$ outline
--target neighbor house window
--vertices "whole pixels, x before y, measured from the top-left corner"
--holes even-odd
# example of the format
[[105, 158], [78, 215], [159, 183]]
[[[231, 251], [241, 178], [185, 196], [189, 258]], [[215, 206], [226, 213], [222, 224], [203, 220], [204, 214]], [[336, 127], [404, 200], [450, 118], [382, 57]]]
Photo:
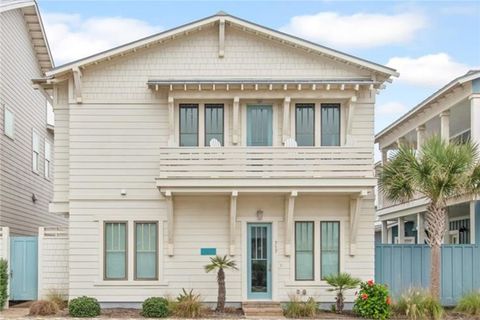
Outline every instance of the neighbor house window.
[[340, 223], [337, 221], [330, 221], [326, 222], [320, 222], [321, 228], [320, 232], [321, 234], [321, 278], [325, 279], [326, 276], [339, 273], [340, 265], [340, 234]]
[[340, 146], [340, 104], [321, 104], [321, 146]]
[[157, 274], [158, 266], [158, 245], [157, 247], [158, 239], [158, 224], [154, 222], [135, 222], [135, 279], [140, 280], [154, 280], [158, 279], [158, 272]]
[[40, 146], [40, 142], [39, 137], [37, 133], [33, 131], [32, 134], [32, 169], [34, 172], [38, 172], [39, 170], [39, 164]]
[[105, 234], [104, 245], [104, 256], [105, 262], [104, 269], [104, 278], [107, 280], [123, 280], [127, 279], [127, 222], [107, 222], [105, 225], [104, 236]]
[[314, 222], [296, 222], [295, 225], [295, 280], [314, 280]]
[[314, 146], [314, 104], [296, 104], [295, 120], [296, 136], [297, 146]]
[[5, 107], [4, 108], [4, 131], [5, 135], [13, 139], [14, 137], [14, 115], [10, 110]]
[[180, 104], [179, 111], [180, 124], [179, 128], [180, 134], [180, 146], [198, 146], [198, 104]]
[[224, 104], [205, 104], [205, 146], [210, 146], [210, 140], [214, 139], [218, 140], [223, 146], [224, 142]]
[[50, 171], [51, 167], [51, 145], [46, 139], [45, 141], [45, 161], [44, 166], [45, 174], [45, 178], [50, 179], [50, 175], [51, 175]]

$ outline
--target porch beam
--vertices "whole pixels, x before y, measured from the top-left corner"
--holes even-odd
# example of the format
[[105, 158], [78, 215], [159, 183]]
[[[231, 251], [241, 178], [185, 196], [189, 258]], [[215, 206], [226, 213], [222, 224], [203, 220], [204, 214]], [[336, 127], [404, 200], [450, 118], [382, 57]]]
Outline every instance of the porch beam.
[[356, 247], [358, 230], [358, 226], [359, 216], [361, 208], [363, 198], [367, 195], [367, 191], [364, 190], [357, 195], [357, 196], [350, 198], [350, 231], [350, 238], [349, 255], [354, 256], [356, 253]]
[[232, 143], [235, 145], [239, 143], [240, 134], [239, 133], [239, 100], [240, 100], [238, 96], [233, 97], [233, 128]]
[[290, 136], [290, 106], [291, 98], [288, 96], [284, 98], [283, 118], [283, 133], [282, 142], [285, 142]]
[[225, 53], [225, 18], [221, 18], [219, 21], [219, 50], [218, 54], [219, 58], [223, 58]]
[[229, 252], [231, 256], [235, 256], [235, 249], [236, 229], [237, 207], [237, 200], [238, 192], [234, 190], [231, 194], [230, 199], [230, 239]]
[[285, 256], [290, 256], [291, 254], [292, 241], [293, 227], [294, 209], [295, 203], [295, 199], [297, 196], [297, 191], [292, 191], [289, 195], [285, 197], [285, 215], [284, 219], [285, 229]]
[[347, 126], [346, 141], [346, 145], [353, 145], [354, 143], [354, 137], [352, 133], [353, 121], [353, 120], [357, 98], [356, 96], [352, 96], [349, 100], [348, 109]]
[[167, 205], [167, 220], [168, 228], [167, 253], [170, 257], [174, 255], [174, 209], [173, 196], [171, 192], [167, 191], [165, 194]]
[[174, 99], [171, 95], [168, 98], [168, 123], [169, 133], [168, 146], [175, 146], [175, 122], [174, 117], [175, 119]]

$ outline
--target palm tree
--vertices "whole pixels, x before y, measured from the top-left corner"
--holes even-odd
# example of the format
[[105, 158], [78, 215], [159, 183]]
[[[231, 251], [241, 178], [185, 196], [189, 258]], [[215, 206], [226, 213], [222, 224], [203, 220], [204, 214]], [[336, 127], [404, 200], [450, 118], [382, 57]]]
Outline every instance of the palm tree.
[[402, 202], [410, 200], [415, 196], [422, 195], [428, 200], [426, 216], [426, 240], [431, 249], [431, 276], [430, 291], [433, 296], [440, 297], [441, 251], [441, 245], [447, 230], [446, 219], [447, 200], [467, 194], [477, 195], [480, 190], [480, 166], [477, 145], [470, 142], [462, 143], [449, 143], [435, 136], [426, 141], [419, 150], [401, 144], [391, 160], [384, 164], [380, 171], [379, 182], [379, 188], [389, 200]]
[[360, 284], [361, 280], [353, 277], [348, 273], [340, 273], [338, 274], [334, 274], [326, 276], [325, 280], [329, 285], [333, 287], [328, 289], [330, 291], [337, 291], [336, 300], [336, 306], [335, 311], [342, 314], [344, 306], [344, 291], [351, 289], [355, 289]]
[[225, 282], [225, 274], [224, 270], [230, 269], [237, 270], [237, 267], [235, 261], [228, 258], [227, 256], [221, 257], [217, 255], [217, 256], [210, 258], [210, 263], [204, 266], [206, 272], [208, 273], [212, 271], [217, 270], [218, 293], [217, 302], [217, 306], [216, 311], [222, 313], [224, 312], [225, 304], [226, 293]]

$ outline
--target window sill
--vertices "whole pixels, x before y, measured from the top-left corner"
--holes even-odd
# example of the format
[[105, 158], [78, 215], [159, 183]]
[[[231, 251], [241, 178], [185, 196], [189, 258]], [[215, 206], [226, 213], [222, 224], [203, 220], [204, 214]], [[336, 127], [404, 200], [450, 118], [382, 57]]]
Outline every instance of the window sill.
[[151, 286], [156, 287], [160, 286], [164, 287], [169, 285], [168, 282], [158, 281], [140, 281], [124, 280], [126, 281], [117, 280], [111, 281], [105, 280], [103, 281], [98, 281], [94, 283], [94, 286], [99, 287], [153, 287]]

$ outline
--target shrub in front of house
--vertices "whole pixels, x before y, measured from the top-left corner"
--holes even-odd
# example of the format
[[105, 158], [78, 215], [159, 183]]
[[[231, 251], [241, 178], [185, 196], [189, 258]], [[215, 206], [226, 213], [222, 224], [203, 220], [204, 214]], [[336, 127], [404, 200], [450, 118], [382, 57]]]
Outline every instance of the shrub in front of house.
[[465, 295], [459, 300], [458, 304], [455, 309], [455, 311], [461, 313], [472, 316], [480, 316], [480, 292], [474, 292]]
[[182, 293], [180, 293], [176, 299], [175, 303], [173, 305], [173, 312], [175, 316], [179, 317], [192, 318], [196, 318], [202, 316], [202, 302], [200, 294], [196, 294], [191, 290], [187, 292], [185, 289], [182, 289]]
[[316, 314], [318, 306], [316, 301], [311, 297], [305, 302], [301, 300], [301, 298], [297, 295], [289, 295], [289, 302], [287, 302], [284, 308], [284, 313], [285, 317], [290, 318], [313, 318]]
[[387, 287], [381, 284], [377, 284], [372, 280], [360, 283], [360, 289], [355, 300], [353, 311], [359, 316], [364, 318], [384, 320], [390, 318], [391, 310], [391, 299]]
[[0, 259], [0, 311], [3, 310], [8, 298], [8, 264], [6, 260], [4, 259]]
[[150, 297], [145, 300], [142, 305], [142, 313], [141, 311], [142, 316], [150, 318], [164, 318], [170, 315], [169, 305], [169, 301], [167, 299], [160, 297]]
[[439, 301], [428, 292], [422, 289], [411, 288], [400, 297], [394, 307], [395, 312], [406, 317], [411, 320], [416, 320], [429, 319], [438, 320], [442, 318], [444, 311]]
[[32, 303], [29, 310], [29, 315], [32, 316], [43, 316], [54, 315], [58, 312], [59, 308], [58, 307], [54, 302], [44, 300], [40, 300]]
[[73, 317], [95, 317], [99, 315], [101, 310], [100, 306], [97, 299], [91, 297], [83, 296], [71, 300], [68, 305], [69, 315]]

